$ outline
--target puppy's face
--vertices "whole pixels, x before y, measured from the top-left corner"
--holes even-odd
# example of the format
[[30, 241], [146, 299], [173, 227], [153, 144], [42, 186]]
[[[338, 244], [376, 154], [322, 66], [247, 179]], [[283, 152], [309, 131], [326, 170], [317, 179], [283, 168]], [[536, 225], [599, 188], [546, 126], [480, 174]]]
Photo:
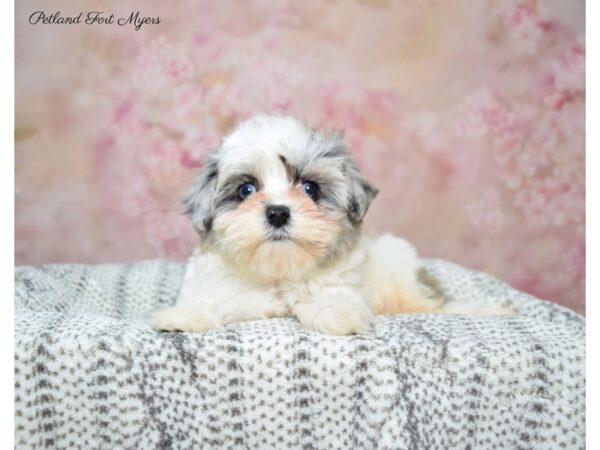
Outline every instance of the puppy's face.
[[347, 253], [355, 244], [360, 231], [360, 224], [376, 191], [358, 172], [339, 135], [328, 136], [311, 129], [296, 119], [266, 116], [260, 116], [241, 124], [232, 134], [225, 138], [221, 147], [209, 154], [200, 175], [184, 199], [186, 210], [205, 247], [218, 252], [224, 260], [254, 278], [269, 280], [302, 278], [330, 264]]

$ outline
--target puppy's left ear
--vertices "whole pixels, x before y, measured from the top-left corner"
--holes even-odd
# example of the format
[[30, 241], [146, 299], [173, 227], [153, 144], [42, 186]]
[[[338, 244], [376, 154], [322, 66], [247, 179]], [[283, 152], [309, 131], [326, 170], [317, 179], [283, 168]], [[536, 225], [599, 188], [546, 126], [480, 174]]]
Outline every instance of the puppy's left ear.
[[186, 194], [183, 199], [184, 213], [190, 217], [194, 229], [203, 239], [211, 230], [215, 212], [215, 195], [217, 183], [218, 169], [218, 164], [216, 158], [211, 158], [209, 154], [198, 176]]
[[351, 194], [348, 205], [348, 214], [351, 220], [358, 223], [362, 221], [372, 201], [378, 193], [379, 191], [360, 174], [357, 167], [353, 162], [349, 162], [345, 169], [349, 177]]

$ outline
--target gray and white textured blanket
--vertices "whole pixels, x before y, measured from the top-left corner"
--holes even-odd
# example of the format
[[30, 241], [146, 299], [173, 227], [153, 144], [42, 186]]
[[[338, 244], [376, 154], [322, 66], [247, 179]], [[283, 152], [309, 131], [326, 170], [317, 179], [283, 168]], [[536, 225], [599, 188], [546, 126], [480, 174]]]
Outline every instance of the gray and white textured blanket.
[[379, 315], [372, 334], [333, 338], [305, 330], [294, 319], [272, 319], [242, 323], [200, 334], [153, 332], [145, 322], [150, 312], [175, 302], [185, 268], [182, 262], [149, 261], [118, 265], [58, 265], [16, 268], [15, 436], [16, 448], [103, 449], [294, 449], [298, 448], [369, 449], [523, 449], [585, 448], [585, 320], [567, 309], [518, 292], [489, 276], [442, 261], [426, 261], [427, 271], [440, 283], [449, 298], [514, 306], [521, 316], [488, 318], [433, 315]]

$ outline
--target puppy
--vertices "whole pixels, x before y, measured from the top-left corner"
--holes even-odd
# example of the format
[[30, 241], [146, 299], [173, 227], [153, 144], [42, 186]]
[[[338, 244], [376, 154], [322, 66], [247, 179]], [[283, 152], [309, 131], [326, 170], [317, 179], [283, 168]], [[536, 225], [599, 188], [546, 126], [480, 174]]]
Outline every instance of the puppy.
[[[200, 332], [235, 322], [276, 317], [295, 317], [308, 329], [331, 335], [344, 335], [369, 332], [374, 314], [402, 313], [463, 312], [463, 308], [445, 306], [440, 291], [419, 281], [424, 275], [415, 249], [405, 240], [390, 235], [374, 238], [361, 237], [362, 220], [378, 191], [360, 173], [351, 159], [341, 134], [328, 135], [309, 127], [295, 118], [261, 115], [242, 123], [224, 140], [219, 148], [208, 155], [197, 179], [184, 199], [185, 209], [200, 240], [188, 264], [181, 291], [176, 305], [158, 312], [150, 323], [155, 330]], [[467, 312], [481, 314], [486, 312], [472, 306]]]

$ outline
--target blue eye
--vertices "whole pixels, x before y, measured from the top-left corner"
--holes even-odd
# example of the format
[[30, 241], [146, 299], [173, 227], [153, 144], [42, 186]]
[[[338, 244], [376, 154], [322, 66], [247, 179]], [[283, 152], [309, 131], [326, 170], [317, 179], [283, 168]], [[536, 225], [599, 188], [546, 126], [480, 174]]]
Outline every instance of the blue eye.
[[254, 184], [250, 182], [249, 182], [242, 184], [238, 189], [238, 195], [241, 200], [244, 200], [252, 194], [256, 192], [256, 188]]
[[314, 201], [316, 201], [319, 197], [319, 192], [320, 192], [318, 184], [314, 182], [310, 181], [304, 181], [302, 185], [302, 188], [305, 193]]

